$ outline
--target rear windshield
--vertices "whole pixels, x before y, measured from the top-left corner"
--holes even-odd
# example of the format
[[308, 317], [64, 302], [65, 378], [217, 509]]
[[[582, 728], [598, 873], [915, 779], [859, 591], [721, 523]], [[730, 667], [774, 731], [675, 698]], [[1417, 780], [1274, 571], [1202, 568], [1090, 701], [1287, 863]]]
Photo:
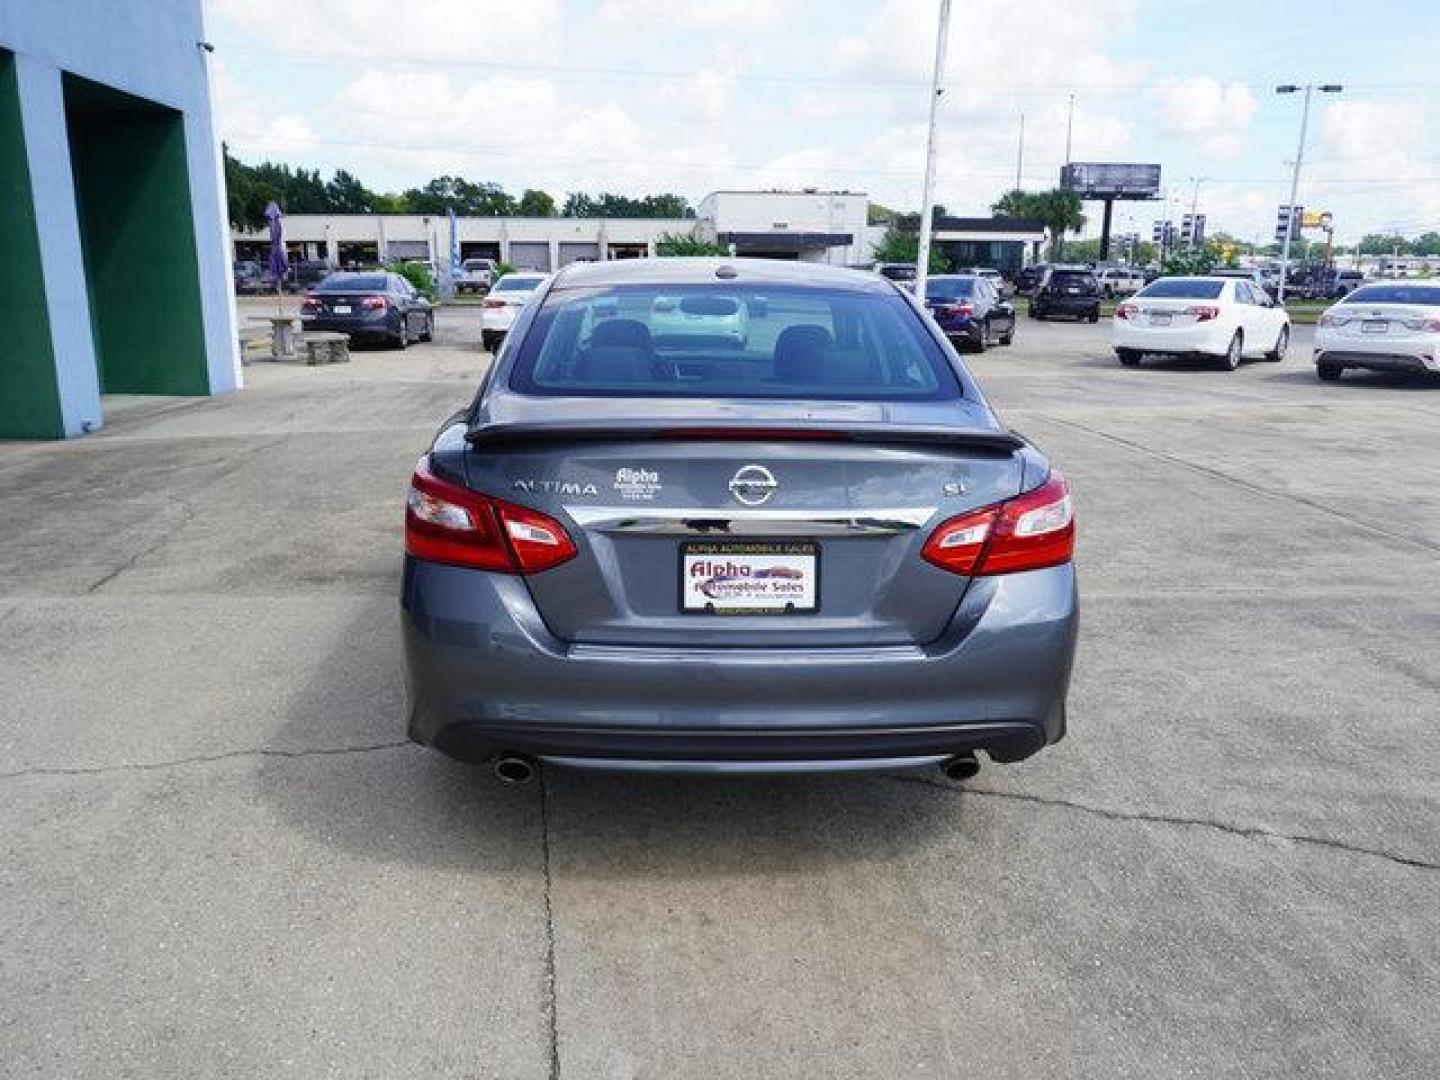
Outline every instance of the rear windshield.
[[1201, 279], [1173, 278], [1158, 279], [1144, 288], [1137, 296], [1144, 298], [1204, 299], [1217, 299], [1221, 294], [1225, 283], [1220, 281], [1209, 281]]
[[1365, 303], [1390, 303], [1440, 306], [1440, 286], [1428, 285], [1379, 284], [1358, 287], [1339, 302], [1346, 304]]
[[1057, 286], [1075, 286], [1086, 287], [1095, 286], [1096, 280], [1093, 275], [1087, 272], [1075, 271], [1057, 271], [1052, 273], [1051, 284]]
[[535, 289], [543, 279], [535, 276], [526, 276], [508, 275], [500, 280], [494, 287], [494, 291], [530, 291]]
[[356, 291], [387, 291], [387, 281], [384, 275], [332, 275], [319, 284], [316, 291], [326, 291], [330, 292], [341, 291], [351, 292]]
[[947, 300], [971, 296], [973, 291], [974, 279], [966, 277], [960, 278], [932, 278], [927, 281], [926, 296], [927, 300]]
[[879, 401], [949, 400], [962, 396], [959, 381], [947, 358], [912, 307], [900, 295], [811, 288], [708, 285], [634, 286], [599, 289], [561, 289], [550, 293], [525, 338], [512, 379], [512, 388], [530, 394], [640, 397], [797, 398]]

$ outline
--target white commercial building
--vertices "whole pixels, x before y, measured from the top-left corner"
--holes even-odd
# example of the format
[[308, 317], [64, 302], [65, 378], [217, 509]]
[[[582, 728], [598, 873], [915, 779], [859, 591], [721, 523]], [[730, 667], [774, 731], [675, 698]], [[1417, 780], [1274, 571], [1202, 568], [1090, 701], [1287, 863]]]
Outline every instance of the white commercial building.
[[[690, 235], [696, 223], [689, 219], [470, 217], [456, 217], [460, 258], [492, 258], [524, 270], [549, 271], [579, 260], [602, 260], [654, 256], [656, 241], [667, 233]], [[290, 259], [323, 260], [333, 267], [373, 265], [381, 261], [427, 259], [443, 269], [448, 263], [451, 246], [451, 227], [448, 215], [294, 215], [282, 219]], [[237, 258], [265, 261], [268, 246], [268, 232], [233, 231]]]
[[5, 0], [0, 3], [0, 243], [9, 309], [0, 329], [0, 437], [57, 437], [91, 431], [103, 424], [102, 393], [208, 395], [236, 387], [239, 367], [227, 259], [225, 213], [217, 144], [212, 119], [205, 27], [200, 0]]
[[869, 202], [866, 193], [809, 189], [801, 191], [717, 191], [706, 196], [698, 207], [698, 236], [730, 247], [736, 255], [802, 260], [840, 265], [863, 264], [870, 260], [872, 247], [866, 233]]

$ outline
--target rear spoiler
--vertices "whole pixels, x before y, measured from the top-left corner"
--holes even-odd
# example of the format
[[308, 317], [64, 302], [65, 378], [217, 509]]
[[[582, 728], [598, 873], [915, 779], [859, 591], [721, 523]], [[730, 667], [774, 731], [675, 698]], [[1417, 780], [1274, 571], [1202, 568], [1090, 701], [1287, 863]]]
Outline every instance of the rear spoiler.
[[900, 424], [872, 425], [837, 422], [737, 423], [675, 422], [658, 426], [654, 421], [607, 421], [550, 423], [538, 422], [484, 424], [470, 428], [465, 436], [470, 445], [493, 447], [498, 445], [542, 442], [615, 439], [699, 440], [704, 439], [744, 439], [781, 441], [814, 439], [882, 443], [911, 443], [980, 450], [1009, 454], [1030, 444], [1016, 433], [992, 429]]

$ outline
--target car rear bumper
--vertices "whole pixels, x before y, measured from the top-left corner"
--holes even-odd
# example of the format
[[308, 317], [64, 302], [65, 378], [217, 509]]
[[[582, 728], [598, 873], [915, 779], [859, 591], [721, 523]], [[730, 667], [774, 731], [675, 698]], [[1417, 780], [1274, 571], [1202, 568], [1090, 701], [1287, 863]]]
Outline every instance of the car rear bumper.
[[329, 316], [307, 317], [302, 315], [301, 323], [303, 331], [320, 331], [345, 333], [356, 337], [375, 336], [391, 336], [398, 333], [398, 321], [387, 310], [368, 317], [341, 317]]
[[1316, 365], [1332, 365], [1344, 368], [1357, 368], [1388, 372], [1440, 373], [1440, 348], [1422, 346], [1417, 343], [1415, 349], [1393, 348], [1383, 351], [1378, 348], [1357, 349], [1353, 348], [1316, 348], [1314, 355]]
[[813, 648], [710, 648], [570, 645], [552, 636], [538, 615], [523, 579], [406, 559], [402, 600], [403, 628], [411, 706], [410, 737], [464, 760], [486, 760], [504, 752], [596, 768], [678, 771], [803, 771], [920, 764], [979, 749], [1004, 762], [1025, 758], [1065, 734], [1065, 702], [1079, 621], [1072, 565], [973, 581], [943, 634], [929, 645]]
[[1098, 309], [1100, 301], [1099, 296], [1035, 296], [1031, 302], [1033, 307], [1037, 306], [1047, 314], [1058, 314], [1079, 317], [1088, 317]]
[[1233, 327], [1213, 321], [1180, 327], [1136, 327], [1127, 320], [1116, 319], [1113, 323], [1113, 346], [1117, 349], [1128, 349], [1140, 352], [1162, 354], [1185, 354], [1196, 353], [1212, 355], [1225, 355], [1234, 332]]

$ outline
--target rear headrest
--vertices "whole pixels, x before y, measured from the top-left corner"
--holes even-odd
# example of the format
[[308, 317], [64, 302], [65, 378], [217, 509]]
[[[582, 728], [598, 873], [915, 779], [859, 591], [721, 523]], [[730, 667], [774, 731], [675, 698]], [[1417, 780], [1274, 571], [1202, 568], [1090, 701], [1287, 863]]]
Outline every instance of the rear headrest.
[[774, 373], [778, 380], [789, 382], [818, 382], [822, 380], [825, 361], [825, 355], [833, 340], [828, 330], [818, 325], [801, 324], [786, 328], [777, 338], [774, 350]]
[[600, 322], [594, 329], [591, 340], [591, 348], [612, 347], [620, 346], [652, 353], [654, 348], [653, 342], [649, 328], [645, 323], [632, 319], [613, 318]]

